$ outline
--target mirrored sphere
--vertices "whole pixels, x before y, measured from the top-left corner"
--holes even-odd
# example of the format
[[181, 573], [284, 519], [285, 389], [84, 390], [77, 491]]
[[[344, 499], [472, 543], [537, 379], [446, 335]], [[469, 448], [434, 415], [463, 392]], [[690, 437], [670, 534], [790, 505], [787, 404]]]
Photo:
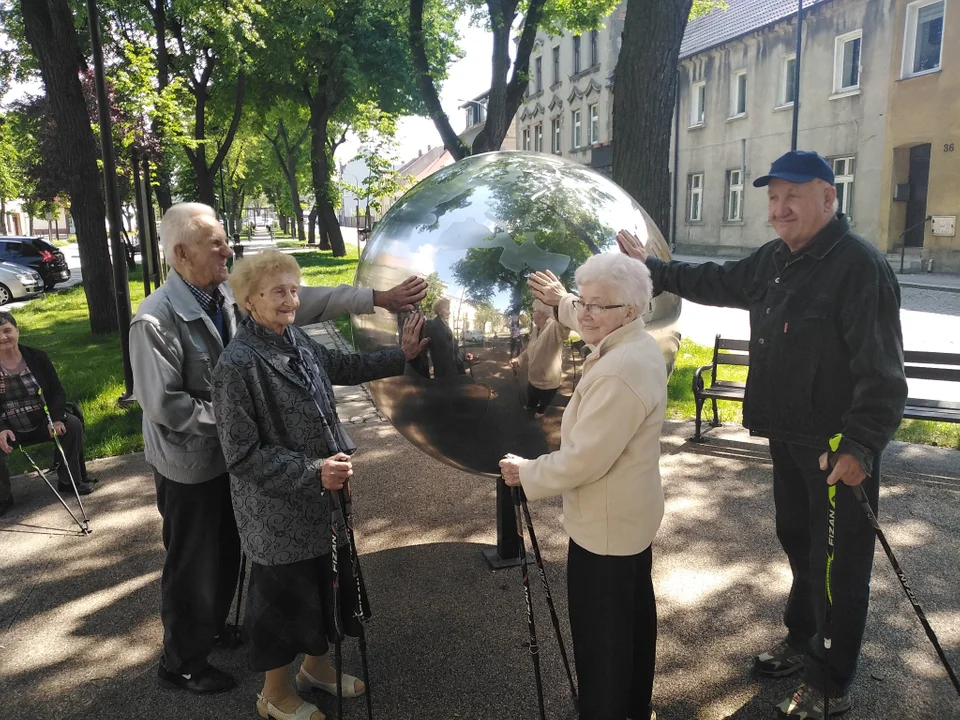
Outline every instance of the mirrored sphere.
[[[555, 156], [517, 152], [499, 152], [474, 156], [440, 170], [409, 190], [382, 218], [368, 241], [356, 274], [356, 286], [384, 290], [415, 274], [428, 280], [430, 291], [421, 306], [430, 348], [408, 366], [403, 376], [372, 382], [370, 388], [378, 408], [401, 434], [428, 454], [455, 467], [481, 475], [498, 476], [498, 460], [508, 451], [529, 459], [559, 448], [561, 415], [580, 378], [584, 359], [590, 351], [575, 332], [537, 348], [539, 366], [546, 362], [560, 383], [541, 417], [526, 405], [553, 388], [538, 388], [529, 396], [529, 362], [514, 368], [510, 359], [527, 349], [543, 328], [546, 343], [546, 322], [557, 322], [545, 313], [536, 313], [527, 280], [533, 270], [552, 270], [570, 291], [576, 291], [574, 272], [592, 253], [617, 252], [616, 233], [627, 228], [643, 240], [648, 251], [668, 261], [669, 248], [651, 218], [629, 195], [608, 178], [584, 166]], [[668, 370], [672, 370], [680, 339], [676, 327], [681, 305], [677, 296], [665, 294], [655, 298], [642, 314], [648, 331], [659, 341]], [[405, 319], [378, 308], [373, 315], [353, 316], [354, 343], [361, 353], [397, 346], [399, 326]]]

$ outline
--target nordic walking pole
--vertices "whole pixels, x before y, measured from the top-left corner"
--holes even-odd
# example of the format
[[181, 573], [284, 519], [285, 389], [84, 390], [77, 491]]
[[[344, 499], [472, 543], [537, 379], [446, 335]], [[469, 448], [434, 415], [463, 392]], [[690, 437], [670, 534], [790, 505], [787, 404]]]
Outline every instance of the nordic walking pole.
[[522, 582], [525, 596], [530, 644], [530, 654], [533, 662], [538, 701], [539, 716], [541, 720], [545, 720], [545, 714], [539, 652], [530, 591], [528, 570], [525, 544], [523, 536], [523, 522], [521, 516], [521, 502], [520, 487], [511, 487], [515, 508], [517, 530], [519, 537], [519, 552], [521, 563]]
[[48, 422], [48, 426], [55, 445], [59, 451], [73, 488], [79, 507], [81, 515], [88, 527], [89, 523], [77, 485], [70, 468], [70, 464], [54, 427], [54, 422], [43, 396], [42, 388], [38, 387], [37, 394]]
[[336, 513], [340, 508], [340, 498], [339, 491], [330, 491], [334, 513], [331, 519], [331, 552], [334, 598], [333, 596], [334, 608], [335, 650], [335, 664], [338, 711], [338, 720], [343, 720], [342, 656], [342, 649], [343, 629], [341, 623], [341, 619], [338, 552], [339, 536]]
[[24, 448], [21, 444], [17, 443], [22, 453], [55, 495], [80, 528], [83, 533], [87, 535], [92, 534], [88, 522], [79, 520], [66, 503], [60, 493], [55, 489], [50, 481], [35, 461]]
[[[860, 485], [850, 486], [856, 498], [877, 535], [888, 559], [926, 634], [948, 674], [952, 684], [960, 696], [960, 680], [950, 664], [948, 659], [917, 598], [909, 584], [892, 550], [873, 510]], [[835, 447], [839, 447], [840, 435], [836, 435], [831, 440], [831, 447], [835, 453]]]
[[358, 642], [365, 689], [365, 697], [368, 720], [372, 720], [372, 701], [369, 677], [369, 668], [365, 630], [363, 624], [367, 616], [366, 612], [363, 606], [363, 583], [352, 520], [352, 497], [348, 479], [344, 483], [342, 509], [342, 515], [346, 531], [351, 564], [354, 579], [356, 583], [357, 602], [354, 614], [358, 624]]
[[536, 564], [538, 568], [547, 604], [555, 631], [560, 652], [570, 687], [571, 692], [575, 705], [578, 701], [578, 693], [572, 674], [561, 631], [560, 624], [546, 575], [541, 552], [535, 533], [531, 515], [525, 494], [521, 488], [519, 488], [520, 501], [534, 553]]

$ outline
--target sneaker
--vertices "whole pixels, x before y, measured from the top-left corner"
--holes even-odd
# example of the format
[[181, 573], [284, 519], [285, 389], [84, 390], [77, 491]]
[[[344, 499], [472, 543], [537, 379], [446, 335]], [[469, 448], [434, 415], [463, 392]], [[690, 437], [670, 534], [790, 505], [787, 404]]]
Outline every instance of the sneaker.
[[[813, 686], [802, 683], [793, 694], [784, 699], [777, 707], [780, 717], [813, 720], [824, 720], [824, 703], [823, 694]], [[830, 697], [829, 716], [839, 715], [850, 710], [852, 706], [851, 695], [848, 693], [840, 697]]]
[[769, 650], [755, 657], [755, 668], [761, 673], [770, 677], [785, 677], [801, 670], [803, 666], [804, 653], [797, 651], [785, 639]]

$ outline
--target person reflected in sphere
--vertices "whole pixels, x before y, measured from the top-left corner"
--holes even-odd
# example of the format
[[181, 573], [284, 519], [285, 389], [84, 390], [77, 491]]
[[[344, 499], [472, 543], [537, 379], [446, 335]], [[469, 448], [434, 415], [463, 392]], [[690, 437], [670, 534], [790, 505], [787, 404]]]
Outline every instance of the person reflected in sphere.
[[435, 317], [424, 324], [424, 335], [429, 338], [428, 353], [433, 366], [433, 378], [440, 378], [466, 374], [466, 363], [473, 360], [472, 353], [463, 353], [449, 325], [449, 320], [451, 312], [450, 301], [446, 298], [439, 298], [432, 307]]
[[527, 399], [527, 408], [534, 410], [536, 418], [541, 419], [559, 389], [561, 380], [563, 343], [570, 332], [555, 319], [553, 309], [539, 300], [534, 300], [532, 317], [533, 327], [527, 348], [518, 356], [511, 359], [511, 366], [516, 369], [526, 365], [528, 378]]
[[521, 334], [522, 330], [519, 313], [511, 315], [510, 328], [510, 354], [511, 358], [518, 357], [522, 351], [522, 343]]
[[[562, 416], [560, 449], [530, 460], [508, 454], [499, 463], [506, 485], [521, 487], [531, 501], [562, 494], [564, 527], [568, 535], [568, 603], [580, 697], [579, 711], [581, 720], [644, 720], [655, 717], [651, 704], [655, 665], [657, 622], [652, 577], [652, 545], [665, 509], [659, 469], [660, 439], [667, 398], [667, 375], [662, 353], [640, 317], [652, 294], [651, 275], [643, 263], [624, 255], [607, 253], [590, 257], [574, 274], [581, 297], [566, 293], [553, 274], [534, 273], [529, 281], [538, 299], [557, 305], [560, 323], [576, 331], [593, 350], [584, 362], [582, 376]], [[544, 279], [558, 288], [554, 293], [537, 292]]]
[[[323, 720], [324, 714], [297, 694], [318, 691], [336, 695], [336, 673], [329, 661], [329, 644], [335, 640], [335, 583], [332, 563], [331, 492], [342, 490], [353, 473], [351, 457], [356, 448], [337, 418], [332, 384], [353, 385], [402, 374], [407, 361], [417, 358], [427, 342], [420, 339], [422, 317], [410, 317], [404, 326], [401, 347], [358, 355], [327, 348], [293, 325], [300, 303], [300, 269], [294, 257], [275, 251], [265, 251], [238, 263], [229, 280], [237, 303], [249, 313], [220, 357], [212, 376], [212, 403], [222, 452], [230, 477], [230, 495], [242, 547], [252, 563], [244, 622], [250, 635], [249, 660], [252, 670], [264, 672], [264, 683], [256, 704], [260, 717]], [[338, 567], [340, 621], [347, 635], [357, 635], [355, 612], [364, 593], [356, 582], [347, 582], [349, 568], [342, 559]], [[365, 692], [364, 682], [344, 673], [343, 697], [354, 698]], [[301, 654], [305, 654], [293, 688], [287, 666]], [[342, 527], [337, 534], [342, 544], [345, 537]], [[345, 547], [339, 557], [348, 558]]]

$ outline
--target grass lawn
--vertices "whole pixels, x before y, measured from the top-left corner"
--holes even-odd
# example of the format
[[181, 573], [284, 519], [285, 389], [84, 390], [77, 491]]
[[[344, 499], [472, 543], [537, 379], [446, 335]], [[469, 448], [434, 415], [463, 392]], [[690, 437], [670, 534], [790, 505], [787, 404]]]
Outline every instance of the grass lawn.
[[[116, 403], [123, 390], [119, 337], [95, 337], [90, 334], [85, 296], [80, 286], [54, 293], [14, 311], [20, 327], [22, 344], [46, 350], [56, 367], [69, 399], [80, 403], [87, 425], [86, 452], [88, 459], [116, 455], [142, 449], [140, 408], [121, 409]], [[692, 418], [696, 412], [690, 383], [695, 369], [710, 362], [712, 350], [684, 340], [680, 347], [675, 370], [670, 380], [667, 417], [673, 419]], [[334, 258], [324, 251], [297, 253], [305, 284], [313, 285], [352, 284], [358, 258], [356, 248], [347, 246], [347, 257]], [[906, 420], [895, 437], [904, 441], [960, 448], [960, 425]], [[739, 423], [743, 417], [741, 403], [719, 402], [720, 415], [723, 422]], [[130, 285], [133, 313], [143, 298], [142, 280], [138, 272], [131, 274]], [[740, 380], [745, 378], [745, 368], [731, 367], [721, 374], [723, 379]], [[10, 457], [11, 470], [15, 473], [27, 468], [21, 455]], [[336, 320], [337, 329], [349, 339], [351, 335], [348, 317]], [[37, 461], [48, 462], [48, 456], [41, 451]]]

